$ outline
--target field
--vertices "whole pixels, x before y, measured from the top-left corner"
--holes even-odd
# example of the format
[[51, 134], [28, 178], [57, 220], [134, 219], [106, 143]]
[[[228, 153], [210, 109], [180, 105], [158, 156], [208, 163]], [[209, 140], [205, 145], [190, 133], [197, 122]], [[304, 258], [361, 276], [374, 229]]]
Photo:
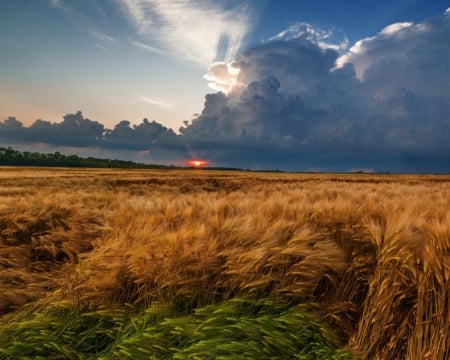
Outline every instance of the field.
[[450, 176], [339, 174], [292, 174], [244, 172], [120, 170], [9, 168], [0, 168], [0, 359], [52, 358], [57, 359], [301, 359], [449, 359], [450, 353]]

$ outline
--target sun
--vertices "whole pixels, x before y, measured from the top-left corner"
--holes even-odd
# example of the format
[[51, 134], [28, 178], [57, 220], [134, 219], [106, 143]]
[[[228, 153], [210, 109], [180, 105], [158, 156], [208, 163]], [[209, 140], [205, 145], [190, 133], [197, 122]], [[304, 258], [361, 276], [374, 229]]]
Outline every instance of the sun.
[[208, 165], [209, 163], [208, 161], [204, 160], [193, 159], [186, 162], [188, 166], [194, 167], [197, 168], [201, 168]]

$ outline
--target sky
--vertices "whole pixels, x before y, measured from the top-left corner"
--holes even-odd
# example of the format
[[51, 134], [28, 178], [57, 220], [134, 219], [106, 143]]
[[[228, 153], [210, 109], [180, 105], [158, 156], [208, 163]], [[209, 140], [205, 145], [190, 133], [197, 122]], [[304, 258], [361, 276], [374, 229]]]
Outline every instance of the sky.
[[179, 164], [190, 158], [204, 158], [214, 166], [303, 171], [341, 171], [450, 172], [450, 29], [450, 0], [305, 1], [290, 0], [1, 0], [0, 5], [0, 145], [26, 150], [120, 158], [149, 163]]

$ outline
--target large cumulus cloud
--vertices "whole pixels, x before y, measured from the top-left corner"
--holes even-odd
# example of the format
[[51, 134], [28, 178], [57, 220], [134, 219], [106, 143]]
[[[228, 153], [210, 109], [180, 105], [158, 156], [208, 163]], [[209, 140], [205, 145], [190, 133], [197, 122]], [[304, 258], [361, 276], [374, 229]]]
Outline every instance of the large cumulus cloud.
[[232, 66], [241, 70], [234, 81], [237, 86], [225, 95], [220, 93], [207, 96], [203, 111], [188, 127], [181, 129], [185, 137], [198, 145], [204, 155], [222, 161], [251, 167], [255, 164], [282, 168], [301, 169], [321, 167], [330, 170], [343, 170], [358, 167], [395, 171], [450, 171], [450, 81], [450, 41], [450, 11], [442, 15], [416, 25], [410, 23], [392, 24], [373, 37], [362, 40], [353, 46], [347, 54], [338, 53], [334, 48], [312, 41], [308, 33], [287, 39], [276, 38], [241, 54]]

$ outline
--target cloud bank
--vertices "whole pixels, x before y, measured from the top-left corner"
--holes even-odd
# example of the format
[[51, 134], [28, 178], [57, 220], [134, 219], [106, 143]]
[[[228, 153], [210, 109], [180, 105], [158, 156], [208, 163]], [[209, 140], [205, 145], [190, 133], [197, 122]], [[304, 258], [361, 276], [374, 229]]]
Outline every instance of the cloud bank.
[[162, 147], [172, 147], [177, 148], [177, 136], [173, 131], [154, 121], [150, 122], [146, 118], [139, 124], [133, 125], [127, 120], [120, 121], [113, 129], [106, 129], [101, 123], [85, 118], [79, 110], [74, 114], [69, 114], [63, 117], [63, 121], [59, 123], [53, 123], [43, 120], [36, 120], [30, 127], [24, 127], [20, 121], [13, 117], [0, 122], [0, 142], [5, 143], [33, 143], [46, 144], [55, 147], [94, 147], [109, 150], [146, 151], [156, 147], [156, 143]]
[[56, 144], [69, 143], [73, 146], [94, 146], [106, 149], [150, 150], [149, 161], [156, 160], [155, 154], [165, 152], [167, 158], [185, 158], [193, 152], [196, 156], [210, 160], [213, 165], [252, 168], [299, 170], [321, 169], [331, 171], [342, 171], [371, 168], [377, 171], [418, 172], [450, 172], [450, 75], [450, 11], [419, 24], [405, 23], [392, 24], [373, 36], [359, 41], [346, 52], [333, 46], [324, 46], [324, 36], [331, 40], [331, 34], [305, 27], [285, 33], [239, 54], [233, 62], [220, 62], [211, 66], [207, 79], [220, 91], [206, 96], [203, 111], [181, 128], [179, 135], [157, 123], [145, 121], [132, 127], [128, 121], [121, 121], [113, 130], [105, 130], [100, 123], [86, 119], [79, 113], [65, 117], [61, 124], [53, 124], [39, 120], [27, 129], [12, 117], [0, 123], [0, 137], [25, 141], [38, 141]]

